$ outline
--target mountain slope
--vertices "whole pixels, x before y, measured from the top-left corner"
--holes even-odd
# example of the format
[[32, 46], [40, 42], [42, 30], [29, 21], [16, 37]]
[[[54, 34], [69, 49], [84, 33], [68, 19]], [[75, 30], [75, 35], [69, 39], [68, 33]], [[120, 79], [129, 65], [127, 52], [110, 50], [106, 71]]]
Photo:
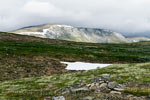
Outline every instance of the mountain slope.
[[150, 41], [150, 38], [144, 37], [132, 37], [130, 38], [126, 38], [131, 42], [135, 42], [146, 41]]
[[45, 38], [57, 39], [73, 41], [79, 42], [83, 42], [100, 43], [127, 43], [128, 41], [125, 37], [118, 33], [110, 31], [110, 30], [99, 29], [91, 28], [80, 28], [64, 25], [53, 25], [49, 24], [47, 25], [43, 25], [27, 27], [18, 30], [12, 31], [11, 32], [11, 33], [15, 33], [19, 34], [35, 36]]

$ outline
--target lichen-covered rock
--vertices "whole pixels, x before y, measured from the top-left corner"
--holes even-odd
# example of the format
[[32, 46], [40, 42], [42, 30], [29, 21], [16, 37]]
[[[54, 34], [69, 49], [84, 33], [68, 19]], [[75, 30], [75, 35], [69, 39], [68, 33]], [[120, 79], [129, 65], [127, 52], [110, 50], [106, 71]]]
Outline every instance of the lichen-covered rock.
[[53, 97], [52, 100], [65, 100], [65, 97], [63, 96], [56, 96], [58, 97]]
[[[103, 73], [102, 78], [94, 78], [95, 81], [92, 80], [90, 84], [78, 85], [81, 87], [75, 86], [75, 88], [73, 84], [73, 86], [68, 86], [67, 89], [69, 89], [70, 92], [64, 92], [64, 94], [62, 93], [61, 95], [65, 95], [63, 96], [68, 97], [69, 96], [69, 100], [146, 100], [150, 100], [149, 98], [147, 99], [147, 96], [143, 97], [138, 97], [124, 93], [123, 92], [124, 89], [126, 88], [125, 85], [120, 84], [116, 82], [110, 80], [110, 75], [108, 74], [104, 74]], [[65, 91], [67, 91], [66, 89]], [[65, 98], [67, 99], [68, 99], [68, 98]]]
[[88, 97], [81, 98], [80, 100], [100, 100], [100, 99], [93, 97], [88, 96]]
[[109, 82], [108, 84], [108, 88], [113, 89], [117, 87], [118, 83], [116, 82]]
[[114, 94], [121, 95], [121, 92], [115, 91], [111, 91], [110, 94]]
[[105, 81], [110, 81], [110, 75], [108, 74], [102, 74], [101, 79]]
[[81, 93], [88, 92], [90, 90], [88, 88], [84, 87], [83, 88], [71, 89], [71, 93]]
[[121, 88], [112, 88], [116, 91], [123, 91], [125, 89]]
[[99, 86], [101, 87], [99, 88], [101, 92], [108, 93], [110, 92], [110, 90], [107, 86], [107, 83], [103, 83]]
[[92, 97], [88, 96], [88, 97], [81, 98], [80, 100], [94, 100], [94, 97]]

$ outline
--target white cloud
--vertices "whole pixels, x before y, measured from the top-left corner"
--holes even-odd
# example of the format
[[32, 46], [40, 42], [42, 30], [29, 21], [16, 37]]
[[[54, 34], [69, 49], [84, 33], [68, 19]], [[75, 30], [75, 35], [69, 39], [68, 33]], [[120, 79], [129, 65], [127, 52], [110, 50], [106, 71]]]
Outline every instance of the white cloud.
[[110, 29], [117, 31], [119, 31], [125, 33], [131, 33], [150, 32], [150, 12], [149, 14], [150, 8], [150, 1], [148, 0], [4, 0], [0, 0], [0, 31], [6, 31], [18, 28], [25, 26], [32, 25], [48, 23], [52, 23], [67, 24], [75, 26], [90, 27], [94, 27]]
[[61, 12], [61, 10], [59, 8], [55, 7], [56, 6], [48, 2], [42, 2], [34, 0], [33, 0], [29, 2], [28, 2], [24, 5], [22, 10], [26, 13], [32, 14], [36, 15], [34, 14], [38, 15], [47, 16], [56, 16], [54, 17], [60, 16]]

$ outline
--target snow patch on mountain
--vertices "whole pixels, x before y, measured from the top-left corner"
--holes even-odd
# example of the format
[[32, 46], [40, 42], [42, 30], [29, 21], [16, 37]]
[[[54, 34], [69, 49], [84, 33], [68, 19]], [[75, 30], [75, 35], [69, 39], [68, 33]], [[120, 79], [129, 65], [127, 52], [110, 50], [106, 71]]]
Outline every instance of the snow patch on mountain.
[[72, 28], [74, 27], [67, 25], [55, 25], [53, 26], [61, 27]]

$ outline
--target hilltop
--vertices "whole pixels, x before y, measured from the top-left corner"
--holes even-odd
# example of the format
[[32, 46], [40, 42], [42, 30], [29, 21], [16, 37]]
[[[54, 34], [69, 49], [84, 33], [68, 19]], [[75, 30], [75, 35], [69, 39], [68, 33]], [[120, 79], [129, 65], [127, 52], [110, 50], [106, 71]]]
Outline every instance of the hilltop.
[[38, 37], [47, 38], [55, 39], [66, 40], [79, 42], [83, 42], [100, 43], [125, 43], [129, 42], [124, 36], [119, 33], [108, 30], [95, 28], [90, 28], [76, 27], [65, 25], [52, 24], [49, 24], [45, 25], [31, 26], [23, 28], [13, 31], [11, 31], [11, 33], [15, 33], [20, 34], [29, 35]]
[[23, 35], [35, 36], [36, 37], [47, 38], [54, 39], [65, 40], [79, 42], [99, 43], [128, 43], [137, 42], [146, 41], [150, 41], [150, 38], [144, 37], [136, 37], [138, 36], [126, 37], [124, 36], [120, 33], [114, 32], [110, 30], [103, 29], [97, 28], [93, 28], [75, 27], [66, 25], [52, 24], [46, 24], [44, 25], [30, 26], [15, 30], [9, 32]]

